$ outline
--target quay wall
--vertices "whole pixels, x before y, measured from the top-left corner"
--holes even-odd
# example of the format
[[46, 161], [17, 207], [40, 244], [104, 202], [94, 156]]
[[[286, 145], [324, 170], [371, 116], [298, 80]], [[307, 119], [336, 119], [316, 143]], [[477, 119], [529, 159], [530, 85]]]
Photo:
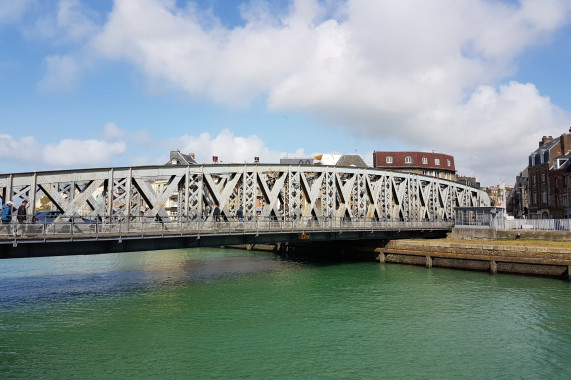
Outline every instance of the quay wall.
[[398, 263], [427, 266], [427, 268], [438, 267], [452, 268], [468, 270], [485, 271], [492, 273], [506, 273], [571, 279], [571, 245], [567, 248], [561, 248], [511, 245], [494, 242], [471, 240], [464, 242], [448, 242], [444, 240], [394, 240], [389, 242], [383, 247], [377, 249], [379, 263]]
[[[478, 238], [470, 235], [471, 239], [461, 240], [451, 239], [407, 239], [381, 240], [366, 242], [336, 242], [332, 244], [290, 244], [240, 245], [231, 247], [252, 250], [261, 250], [278, 254], [285, 257], [324, 260], [376, 260], [382, 263], [406, 264], [424, 266], [428, 268], [438, 267], [490, 272], [494, 274], [503, 273], [560, 278], [571, 280], [571, 244], [567, 245], [559, 243], [559, 247], [551, 247], [521, 242], [517, 245], [512, 244], [517, 235], [508, 240], [490, 240], [492, 235], [486, 235], [486, 238]], [[559, 231], [520, 235], [520, 240], [533, 235], [536, 239], [543, 237], [547, 241], [567, 241], [569, 237], [561, 238]]]

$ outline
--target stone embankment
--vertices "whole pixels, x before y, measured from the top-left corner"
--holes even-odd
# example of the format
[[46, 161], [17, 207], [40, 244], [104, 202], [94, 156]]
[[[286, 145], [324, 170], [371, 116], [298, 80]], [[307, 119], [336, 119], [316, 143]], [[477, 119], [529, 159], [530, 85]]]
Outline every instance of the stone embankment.
[[376, 259], [382, 263], [392, 263], [420, 265], [430, 268], [439, 267], [481, 271], [487, 271], [491, 273], [505, 273], [562, 278], [571, 280], [571, 232], [559, 231], [504, 231], [500, 234], [492, 229], [462, 229], [453, 229], [448, 238], [438, 239], [347, 242], [321, 242], [314, 244], [308, 242], [300, 244], [253, 245], [233, 246], [237, 248], [252, 250], [272, 251], [285, 256], [296, 254], [300, 257], [329, 258], [337, 258], [343, 260], [372, 260]]
[[556, 277], [570, 279], [571, 275], [571, 243], [565, 241], [515, 240], [474, 240], [449, 239], [419, 240], [395, 240], [388, 242], [386, 246], [375, 249], [379, 253], [378, 260], [383, 263], [396, 263], [422, 265], [429, 268], [436, 267], [441, 267], [471, 270], [488, 271], [492, 273], [509, 273], [540, 276]]

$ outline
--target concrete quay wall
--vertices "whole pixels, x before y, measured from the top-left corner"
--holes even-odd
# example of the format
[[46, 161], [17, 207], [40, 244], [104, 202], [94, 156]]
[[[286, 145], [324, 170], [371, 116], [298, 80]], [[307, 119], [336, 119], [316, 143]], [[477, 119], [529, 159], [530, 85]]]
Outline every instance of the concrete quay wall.
[[[571, 279], [571, 243], [552, 243], [559, 247], [549, 247], [550, 244], [519, 242], [516, 234], [510, 239], [491, 240], [490, 234], [480, 238], [471, 234], [469, 239], [405, 239], [341, 242], [317, 242], [313, 244], [259, 244], [235, 245], [231, 247], [259, 251], [273, 252], [285, 257], [322, 260], [327, 259], [369, 261], [377, 260], [382, 263], [394, 263], [424, 266], [428, 268], [439, 267], [490, 272], [494, 274], [503, 273]], [[558, 230], [536, 234], [520, 236], [519, 239], [534, 237], [548, 237], [544, 241], [562, 241]]]
[[397, 263], [427, 266], [427, 268], [438, 267], [454, 268], [467, 270], [488, 271], [492, 273], [509, 273], [527, 275], [553, 277], [571, 279], [571, 248], [557, 248], [513, 245], [473, 240], [468, 240], [464, 242], [448, 242], [444, 239], [435, 241], [425, 240], [395, 240], [388, 242], [386, 246], [375, 249], [378, 254], [378, 260], [382, 263]]

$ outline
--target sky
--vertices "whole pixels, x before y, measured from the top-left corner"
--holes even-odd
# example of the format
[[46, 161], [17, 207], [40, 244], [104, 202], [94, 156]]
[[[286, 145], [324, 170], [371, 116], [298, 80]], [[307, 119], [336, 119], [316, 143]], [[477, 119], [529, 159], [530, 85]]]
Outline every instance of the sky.
[[0, 0], [0, 173], [118, 166], [166, 164], [171, 149], [194, 154], [199, 163], [211, 163], [214, 155], [223, 163], [253, 162], [255, 155], [264, 163], [277, 163], [281, 157], [309, 157], [324, 153], [359, 154], [370, 165], [374, 151], [424, 151], [454, 155], [458, 175], [474, 176], [485, 186], [514, 183], [542, 136], [559, 136], [571, 128], [571, 76], [568, 69], [571, 58], [571, 1], [565, 0], [247, 0]]

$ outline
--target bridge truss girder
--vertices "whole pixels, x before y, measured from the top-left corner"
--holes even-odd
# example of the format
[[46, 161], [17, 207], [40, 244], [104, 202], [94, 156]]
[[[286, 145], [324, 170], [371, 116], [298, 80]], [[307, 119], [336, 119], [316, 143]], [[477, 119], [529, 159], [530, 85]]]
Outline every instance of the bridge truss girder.
[[62, 218], [78, 215], [80, 209], [82, 216], [108, 218], [121, 221], [141, 216], [158, 216], [164, 220], [182, 218], [211, 220], [215, 202], [227, 218], [234, 218], [238, 207], [243, 205], [245, 218], [258, 216], [265, 217], [315, 219], [333, 218], [362, 219], [386, 221], [429, 221], [450, 220], [454, 218], [453, 207], [490, 206], [489, 197], [484, 191], [441, 179], [405, 173], [359, 168], [317, 166], [261, 165], [248, 165], [156, 166], [6, 174], [0, 176], [0, 196], [3, 201], [11, 199], [17, 204], [24, 199], [28, 200], [32, 213], [40, 198], [47, 195], [53, 207], [62, 211]]

